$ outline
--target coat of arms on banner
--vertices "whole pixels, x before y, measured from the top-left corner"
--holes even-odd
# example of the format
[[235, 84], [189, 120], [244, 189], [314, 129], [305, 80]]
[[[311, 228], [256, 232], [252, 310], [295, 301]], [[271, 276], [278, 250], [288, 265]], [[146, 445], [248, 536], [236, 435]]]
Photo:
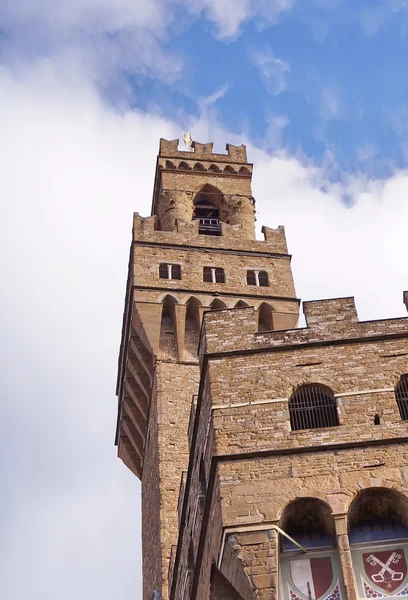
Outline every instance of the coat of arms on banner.
[[[333, 588], [335, 584], [333, 574], [332, 562], [329, 556], [306, 559], [290, 560], [290, 566], [291, 578], [293, 583], [301, 594], [307, 598], [314, 600], [321, 598], [325, 598]], [[294, 596], [292, 591], [291, 596]]]
[[407, 576], [407, 566], [404, 549], [394, 549], [385, 551], [373, 551], [362, 554], [365, 573], [368, 578], [371, 585], [384, 591], [388, 595], [393, 595], [396, 590], [403, 584]]

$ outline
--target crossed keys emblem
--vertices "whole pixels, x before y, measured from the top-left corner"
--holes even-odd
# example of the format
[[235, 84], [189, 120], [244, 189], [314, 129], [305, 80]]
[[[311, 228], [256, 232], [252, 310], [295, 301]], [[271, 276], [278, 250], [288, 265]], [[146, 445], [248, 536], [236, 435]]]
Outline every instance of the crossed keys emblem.
[[386, 581], [386, 578], [385, 574], [388, 574], [387, 579], [395, 582], [400, 581], [404, 578], [404, 573], [391, 568], [390, 565], [394, 565], [397, 566], [401, 559], [402, 555], [395, 551], [394, 551], [385, 563], [373, 554], [370, 554], [365, 560], [373, 567], [377, 565], [382, 568], [376, 573], [371, 575], [371, 579], [376, 583], [381, 583]]

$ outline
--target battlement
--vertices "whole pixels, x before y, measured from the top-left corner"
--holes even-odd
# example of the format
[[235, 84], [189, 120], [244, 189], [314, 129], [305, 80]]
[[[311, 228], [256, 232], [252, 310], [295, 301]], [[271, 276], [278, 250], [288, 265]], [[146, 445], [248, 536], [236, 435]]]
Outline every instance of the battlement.
[[213, 153], [213, 142], [207, 143], [200, 143], [196, 141], [192, 141], [193, 152], [189, 151], [179, 150], [179, 139], [169, 140], [161, 138], [159, 148], [159, 157], [190, 158], [193, 156], [198, 156], [201, 161], [206, 159], [217, 162], [226, 162], [230, 161], [237, 163], [247, 164], [247, 154], [245, 145], [236, 146], [228, 143], [226, 145], [227, 154], [219, 154]]
[[[317, 344], [344, 343], [372, 338], [391, 337], [408, 337], [408, 317], [386, 319], [384, 320], [359, 321], [353, 297], [332, 299], [304, 302], [303, 308], [306, 319], [307, 327], [295, 329], [279, 329], [274, 326], [275, 330], [258, 332], [258, 315], [252, 307], [206, 313], [204, 320], [204, 326], [200, 346], [200, 356], [207, 354], [218, 354], [226, 352], [235, 352], [276, 348], [276, 349]], [[272, 312], [272, 323], [274, 323], [274, 312]]]
[[157, 230], [157, 219], [155, 215], [148, 217], [143, 217], [134, 212], [133, 223], [133, 242], [162, 243], [183, 246], [188, 245], [206, 248], [215, 248], [253, 252], [278, 254], [289, 256], [286, 239], [285, 230], [283, 226], [274, 229], [263, 226], [262, 231], [265, 240], [248, 239], [242, 236], [242, 227], [239, 223], [235, 225], [220, 222], [220, 235], [202, 235], [199, 231], [199, 222], [195, 220], [189, 221], [177, 218], [175, 225], [175, 230], [169, 231]]

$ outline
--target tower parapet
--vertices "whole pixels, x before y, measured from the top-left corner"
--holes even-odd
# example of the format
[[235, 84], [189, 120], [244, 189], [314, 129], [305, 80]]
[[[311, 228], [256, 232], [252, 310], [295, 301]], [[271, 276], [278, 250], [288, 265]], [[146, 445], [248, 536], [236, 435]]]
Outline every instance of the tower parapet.
[[167, 140], [161, 139], [153, 197], [152, 214], [157, 214], [156, 228], [165, 231], [177, 231], [177, 220], [197, 221], [199, 230], [203, 234], [222, 235], [221, 223], [239, 227], [241, 236], [247, 239], [254, 239], [255, 202], [251, 192], [251, 181], [253, 165], [247, 162], [246, 147], [226, 144], [227, 154], [217, 154], [212, 152], [213, 143], [201, 144], [193, 141], [193, 152], [178, 150], [179, 140]]

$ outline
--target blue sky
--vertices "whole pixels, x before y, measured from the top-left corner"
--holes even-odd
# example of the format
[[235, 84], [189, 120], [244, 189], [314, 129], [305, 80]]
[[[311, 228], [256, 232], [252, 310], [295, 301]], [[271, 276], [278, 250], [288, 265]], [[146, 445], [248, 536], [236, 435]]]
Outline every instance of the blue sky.
[[0, 266], [2, 277], [0, 321], [0, 467], [3, 485], [0, 500], [0, 598], [7, 600], [69, 600], [141, 597], [140, 484], [117, 458], [113, 443], [116, 420], [115, 382], [133, 211], [149, 215], [159, 137], [182, 138], [186, 129], [200, 142], [214, 141], [215, 150], [224, 152], [226, 142], [247, 145], [249, 159], [255, 164], [253, 181], [258, 236], [262, 225], [285, 226], [298, 297], [305, 300], [354, 295], [361, 320], [406, 315], [401, 293], [408, 288], [407, 248], [408, 214], [408, 109], [407, 90], [408, 0], [17, 0], [0, 4]]
[[183, 127], [211, 107], [222, 126], [238, 135], [243, 133], [269, 152], [279, 149], [302, 155], [318, 163], [331, 162], [337, 177], [342, 171], [386, 177], [396, 168], [404, 167], [408, 159], [408, 77], [406, 66], [408, 51], [408, 6], [406, 0], [313, 0], [309, 2], [290, 0], [239, 0], [222, 3], [211, 0], [187, 2], [183, 0], [122, 1], [115, 10], [109, 0], [94, 0], [85, 4], [77, 0], [69, 10], [64, 2], [37, 4], [16, 2], [14, 8], [3, 8], [4, 23], [1, 50], [4, 63], [11, 65], [46, 58], [66, 60], [69, 55], [90, 69], [106, 101], [119, 109], [130, 106], [172, 119]]

